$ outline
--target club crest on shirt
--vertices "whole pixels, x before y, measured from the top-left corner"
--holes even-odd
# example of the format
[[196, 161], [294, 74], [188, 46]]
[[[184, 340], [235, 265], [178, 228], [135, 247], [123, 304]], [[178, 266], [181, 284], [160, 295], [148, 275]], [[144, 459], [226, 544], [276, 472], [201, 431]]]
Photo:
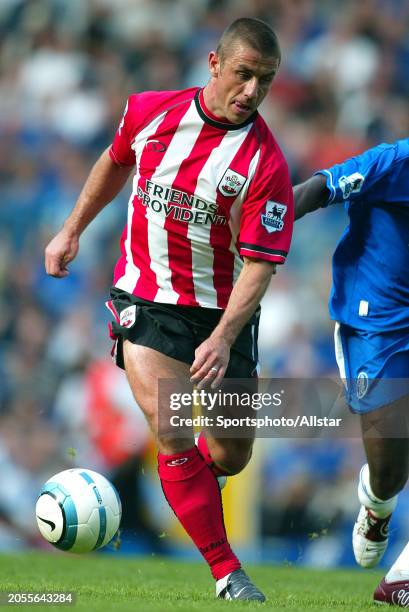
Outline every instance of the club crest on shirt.
[[268, 233], [272, 233], [278, 231], [282, 231], [284, 224], [284, 220], [283, 220], [287, 210], [287, 206], [273, 201], [267, 201], [265, 213], [261, 213], [261, 224], [264, 226]]
[[121, 311], [120, 316], [120, 320], [119, 322], [122, 327], [130, 328], [135, 322], [136, 316], [136, 305], [133, 305]]
[[338, 183], [343, 195], [343, 198], [346, 199], [353, 193], [359, 193], [361, 190], [365, 179], [363, 175], [357, 172], [356, 172], [348, 176], [343, 176], [339, 178]]
[[218, 188], [221, 194], [227, 197], [234, 197], [238, 196], [246, 181], [248, 178], [228, 168], [225, 172], [222, 178], [219, 183]]

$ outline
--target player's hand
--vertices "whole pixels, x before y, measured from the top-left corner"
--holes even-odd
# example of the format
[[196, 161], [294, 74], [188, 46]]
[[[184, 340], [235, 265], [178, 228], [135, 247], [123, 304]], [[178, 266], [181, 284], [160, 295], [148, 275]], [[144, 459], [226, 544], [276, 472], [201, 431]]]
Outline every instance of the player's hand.
[[57, 278], [65, 278], [69, 273], [67, 266], [77, 255], [79, 247], [79, 238], [77, 235], [69, 233], [64, 227], [51, 241], [45, 249], [45, 267], [47, 274]]
[[199, 390], [209, 386], [214, 390], [220, 385], [226, 371], [229, 362], [230, 354], [230, 346], [227, 341], [220, 337], [214, 337], [210, 336], [195, 350], [195, 359], [190, 369], [191, 375], [190, 381], [197, 386]]

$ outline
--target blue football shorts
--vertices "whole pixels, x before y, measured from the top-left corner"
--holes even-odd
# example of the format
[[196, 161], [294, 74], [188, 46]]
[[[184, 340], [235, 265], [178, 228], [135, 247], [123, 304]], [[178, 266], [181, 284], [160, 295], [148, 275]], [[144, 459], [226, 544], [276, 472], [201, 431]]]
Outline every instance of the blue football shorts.
[[337, 322], [335, 326], [334, 338], [335, 344], [335, 352], [340, 374], [345, 386], [345, 396], [351, 410], [357, 413], [364, 414], [388, 405], [407, 396], [409, 409], [409, 329], [395, 330], [381, 333], [358, 330], [347, 325]]

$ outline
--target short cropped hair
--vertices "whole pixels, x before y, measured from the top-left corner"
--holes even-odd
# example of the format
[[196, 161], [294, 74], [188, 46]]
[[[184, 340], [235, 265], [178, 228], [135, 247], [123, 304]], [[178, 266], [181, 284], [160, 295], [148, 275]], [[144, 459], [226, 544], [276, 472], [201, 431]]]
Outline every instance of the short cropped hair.
[[254, 18], [239, 18], [230, 24], [223, 33], [218, 44], [216, 51], [222, 62], [225, 60], [229, 50], [234, 42], [239, 41], [246, 44], [257, 51], [264, 57], [273, 57], [281, 59], [281, 51], [277, 36], [271, 27], [262, 20]]

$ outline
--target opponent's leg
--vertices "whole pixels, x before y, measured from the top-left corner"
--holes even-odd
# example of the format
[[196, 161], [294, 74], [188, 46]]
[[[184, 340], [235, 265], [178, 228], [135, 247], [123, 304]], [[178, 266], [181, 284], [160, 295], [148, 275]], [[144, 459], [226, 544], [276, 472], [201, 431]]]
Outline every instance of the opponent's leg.
[[407, 426], [406, 419], [399, 410], [399, 402], [389, 410], [385, 409], [361, 416], [363, 441], [368, 462], [361, 470], [358, 487], [358, 496], [362, 505], [353, 532], [353, 547], [356, 560], [359, 565], [367, 568], [374, 567], [381, 559], [386, 549], [388, 542], [388, 524], [397, 502], [397, 495], [404, 486], [408, 478], [409, 462], [409, 445], [406, 437], [383, 437], [395, 435], [407, 436]]
[[370, 485], [374, 495], [381, 500], [387, 500], [398, 494], [406, 484], [409, 472], [409, 446], [408, 442], [409, 432], [406, 412], [409, 398], [405, 397], [384, 408], [361, 416], [362, 438], [368, 462], [370, 477]]
[[[216, 479], [194, 444], [193, 433], [191, 438], [177, 438], [177, 432], [173, 435], [158, 426], [158, 379], [178, 379], [183, 383], [190, 378], [188, 365], [166, 356], [152, 349], [125, 341], [123, 349], [127, 377], [136, 400], [143, 411], [157, 439], [159, 451], [158, 456], [158, 471], [165, 497], [185, 529], [209, 565], [214, 577], [217, 581], [233, 576], [233, 585], [225, 585], [232, 598], [264, 600], [264, 596], [250, 583], [239, 589], [233, 588], [236, 582], [244, 583], [239, 561], [232, 551], [228, 542], [224, 525], [220, 491]], [[162, 402], [161, 410], [167, 409]]]
[[[374, 593], [374, 601], [380, 603], [385, 603], [395, 605], [399, 607], [409, 607], [409, 544], [407, 544], [386, 575], [377, 587]], [[397, 474], [394, 479], [394, 485], [397, 492], [402, 488], [402, 483], [405, 479], [405, 472], [404, 467], [407, 461], [408, 445], [408, 440], [399, 440], [399, 442], [406, 443], [401, 451], [397, 453], [400, 457], [403, 464], [401, 474]], [[377, 492], [382, 494], [382, 484]], [[393, 482], [392, 480], [390, 491], [393, 491]]]
[[377, 587], [374, 593], [374, 601], [378, 603], [383, 603], [395, 605], [399, 607], [409, 607], [409, 544], [407, 544], [389, 571]]

